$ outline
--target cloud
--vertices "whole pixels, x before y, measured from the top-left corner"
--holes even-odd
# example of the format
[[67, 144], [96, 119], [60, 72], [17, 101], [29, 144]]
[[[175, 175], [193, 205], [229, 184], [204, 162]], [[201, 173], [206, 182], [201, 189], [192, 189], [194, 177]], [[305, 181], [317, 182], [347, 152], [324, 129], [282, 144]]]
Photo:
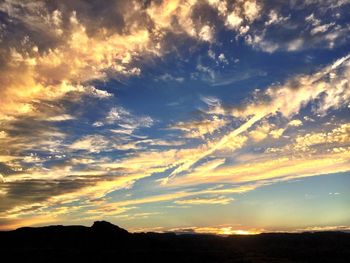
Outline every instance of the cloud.
[[[162, 36], [172, 28], [180, 30], [187, 33], [189, 37], [209, 37], [210, 31], [203, 24], [202, 31], [195, 30], [189, 15], [196, 2], [186, 3], [182, 1], [171, 1], [161, 4], [154, 3], [146, 4], [124, 1], [113, 1], [101, 4], [93, 3], [62, 1], [58, 3], [38, 2], [24, 4], [19, 1], [4, 1], [0, 6], [0, 10], [6, 15], [5, 22], [7, 32], [2, 40], [6, 48], [2, 48], [1, 59], [3, 66], [0, 76], [2, 85], [0, 89], [2, 100], [0, 110], [1, 120], [9, 120], [18, 116], [31, 114], [35, 116], [40, 113], [33, 102], [50, 101], [71, 98], [72, 93], [76, 94], [75, 99], [87, 94], [99, 98], [105, 98], [112, 97], [109, 93], [86, 84], [90, 81], [111, 78], [120, 78], [140, 74], [141, 69], [133, 65], [133, 59], [147, 53], [156, 56], [160, 54], [163, 47]], [[171, 16], [177, 17], [180, 27], [173, 27]], [[55, 112], [63, 116], [68, 113], [64, 112]], [[176, 78], [178, 82], [183, 78]], [[48, 116], [51, 120], [55, 116]]]
[[276, 139], [280, 138], [283, 134], [285, 130], [286, 129], [280, 128], [279, 129], [271, 130], [270, 133], [271, 136]]
[[102, 151], [109, 151], [113, 150], [111, 147], [110, 140], [102, 136], [94, 135], [89, 135], [79, 139], [71, 144], [69, 148], [76, 150], [85, 150], [94, 153], [98, 153]]
[[[289, 3], [288, 12], [287, 14], [284, 4], [268, 1], [262, 1], [262, 10], [258, 16], [259, 20], [264, 23], [265, 27], [248, 24], [244, 27], [240, 26], [240, 33], [239, 37], [243, 37], [246, 43], [259, 50], [271, 53], [278, 51], [283, 51], [296, 52], [307, 49], [332, 49], [338, 46], [344, 45], [348, 40], [347, 36], [349, 31], [349, 26], [341, 21], [340, 17], [347, 16], [347, 3], [342, 3], [338, 5], [334, 5], [330, 1], [307, 1], [303, 4], [295, 4]], [[302, 9], [309, 13], [303, 18], [291, 14], [297, 13]], [[332, 19], [325, 18], [323, 14], [326, 10], [330, 12]], [[343, 8], [338, 8], [343, 5]], [[241, 29], [248, 28], [245, 30]], [[333, 8], [328, 7], [333, 6]]]
[[[70, 190], [62, 188], [62, 192], [50, 189], [42, 194], [42, 199], [34, 200], [27, 198], [28, 202], [23, 203], [22, 199], [15, 202], [7, 202], [6, 214], [22, 216], [43, 206], [50, 207], [57, 204], [102, 197], [111, 192], [121, 188], [129, 187], [136, 181], [154, 174], [173, 170], [171, 178], [164, 187], [195, 185], [202, 183], [209, 184], [225, 182], [230, 183], [242, 183], [249, 182], [257, 185], [239, 188], [181, 192], [119, 202], [114, 205], [124, 207], [153, 202], [162, 202], [201, 195], [216, 194], [229, 194], [252, 190], [260, 186], [264, 181], [285, 180], [302, 176], [311, 176], [320, 174], [319, 169], [324, 173], [333, 173], [347, 170], [349, 166], [349, 158], [347, 149], [332, 155], [323, 153], [315, 157], [290, 159], [285, 156], [274, 157], [275, 161], [263, 160], [256, 160], [247, 164], [240, 164], [232, 165], [226, 156], [202, 163], [203, 158], [210, 157], [219, 150], [242, 148], [247, 142], [247, 132], [253, 128], [258, 130], [260, 126], [254, 126], [265, 117], [279, 113], [287, 119], [298, 113], [303, 106], [318, 97], [320, 93], [328, 92], [339, 95], [339, 101], [336, 96], [332, 96], [334, 103], [329, 103], [326, 96], [323, 100], [327, 105], [319, 104], [319, 109], [326, 109], [340, 106], [337, 104], [346, 99], [342, 94], [343, 90], [346, 86], [338, 85], [339, 79], [343, 77], [347, 69], [347, 56], [311, 76], [302, 76], [295, 81], [289, 81], [284, 85], [268, 89], [262, 98], [268, 98], [268, 103], [264, 101], [253, 101], [249, 104], [231, 110], [223, 109], [219, 100], [209, 97], [203, 99], [209, 105], [207, 113], [222, 116], [237, 116], [248, 121], [221, 137], [194, 148], [187, 149], [155, 151], [147, 151], [126, 156], [121, 160], [113, 160], [109, 159], [78, 161], [66, 165], [67, 171], [60, 167], [55, 170], [51, 168], [49, 173], [46, 169], [35, 168], [13, 176], [9, 183], [19, 182], [26, 180], [29, 185], [34, 178], [41, 179], [43, 183], [55, 176], [64, 178], [69, 175], [83, 177], [80, 185]], [[111, 141], [107, 141], [102, 137], [88, 136], [77, 139], [76, 145], [88, 152], [92, 150], [97, 152], [107, 150]], [[105, 123], [116, 124], [125, 113], [128, 117], [129, 111], [117, 109], [108, 112]], [[286, 92], [295, 96], [293, 100], [281, 101]], [[324, 77], [335, 71], [337, 78], [332, 78], [330, 84]], [[78, 167], [85, 163], [89, 165], [83, 169], [75, 170], [74, 166]], [[338, 134], [342, 131], [348, 132], [345, 126], [333, 133]], [[264, 131], [268, 134], [276, 127], [272, 126]], [[181, 173], [185, 174], [175, 178], [173, 176]], [[90, 174], [85, 180], [84, 173]], [[336, 88], [336, 92], [332, 92], [332, 87]], [[12, 190], [17, 189], [13, 183]], [[337, 138], [344, 138], [340, 134]], [[306, 85], [297, 86], [301, 83]], [[314, 167], [319, 168], [316, 172]], [[8, 193], [9, 189], [3, 192]], [[90, 176], [91, 181], [87, 180]], [[298, 100], [299, 96], [303, 98]]]
[[209, 79], [209, 81], [214, 81], [216, 77], [215, 72], [214, 70], [207, 66], [205, 66], [200, 63], [199, 63], [196, 68], [197, 70], [203, 74], [204, 74], [204, 79]]
[[217, 168], [208, 173], [198, 173], [195, 168], [194, 172], [193, 172], [183, 176], [174, 178], [167, 183], [171, 186], [183, 186], [196, 185], [200, 182], [211, 183], [235, 183], [250, 182], [268, 180], [281, 179], [288, 180], [294, 178], [311, 176], [334, 173], [344, 172], [349, 170], [349, 151], [339, 154], [321, 154], [317, 155], [317, 159], [312, 158], [296, 158], [292, 159], [287, 156], [280, 157], [273, 160], [264, 160], [253, 162], [252, 161], [247, 164], [229, 165]]
[[[233, 110], [233, 115], [240, 117], [246, 117], [260, 114], [264, 116], [279, 112], [288, 118], [299, 112], [300, 109], [316, 99], [320, 99], [318, 107], [316, 111], [322, 113], [330, 109], [335, 109], [343, 106], [342, 102], [348, 100], [349, 96], [347, 90], [349, 71], [349, 60], [350, 56], [348, 55], [339, 59], [332, 64], [313, 74], [308, 76], [298, 76], [288, 81], [282, 86], [269, 88], [261, 94], [259, 96], [266, 99], [250, 103], [240, 109]], [[332, 72], [338, 76], [334, 80], [326, 79]], [[320, 96], [325, 93], [325, 96]]]
[[228, 64], [228, 61], [223, 53], [221, 53], [218, 57], [219, 61], [223, 63]]
[[295, 231], [298, 232], [314, 232], [331, 231], [343, 231], [341, 232], [349, 231], [350, 229], [350, 227], [348, 226], [344, 226], [340, 225], [338, 226], [311, 226], [304, 228], [302, 228]]
[[350, 131], [350, 123], [345, 123], [334, 129], [330, 131], [324, 132], [319, 132], [307, 133], [302, 136], [297, 136], [294, 143], [292, 147], [297, 150], [302, 151], [311, 151], [316, 149], [313, 147], [325, 145], [329, 149], [333, 148], [338, 149], [338, 147], [346, 146], [350, 141], [349, 131]]
[[246, 17], [249, 21], [254, 21], [259, 15], [260, 10], [261, 12], [261, 7], [259, 3], [258, 5], [258, 2], [254, 0], [250, 0], [248, 1], [244, 1], [243, 7], [244, 13]]
[[210, 26], [206, 25], [202, 27], [199, 33], [199, 36], [202, 40], [210, 42], [213, 41], [213, 30]]
[[318, 33], [323, 33], [330, 29], [331, 27], [335, 25], [335, 23], [331, 23], [327, 24], [321, 25], [316, 26], [312, 29], [310, 33], [312, 34], [310, 35], [314, 35]]
[[285, 17], [281, 16], [276, 10], [271, 10], [268, 15], [269, 18], [270, 19], [265, 22], [265, 25], [269, 26], [270, 25], [279, 24], [284, 22], [291, 18], [289, 17], [291, 16]]
[[[26, 27], [35, 28], [42, 34], [46, 31], [58, 36], [54, 37], [54, 47], [45, 53], [40, 50], [42, 45], [37, 38], [27, 40], [24, 47], [32, 50], [21, 54], [18, 47], [10, 52], [11, 60], [16, 62], [15, 68], [22, 67], [28, 70], [28, 77], [25, 81], [29, 83], [24, 86], [33, 86], [32, 93], [23, 94], [21, 101], [15, 102], [17, 112], [24, 113], [34, 110], [30, 102], [45, 90], [40, 86], [54, 81], [59, 82], [66, 81], [70, 82], [83, 81], [104, 78], [111, 73], [127, 76], [140, 74], [141, 69], [131, 65], [133, 58], [145, 53], [161, 54], [162, 39], [158, 37], [168, 31], [184, 31], [188, 36], [208, 41], [213, 41], [212, 27], [208, 25], [197, 25], [190, 15], [196, 9], [197, 1], [169, 1], [159, 4], [153, 2], [147, 6], [135, 4], [132, 9], [129, 4], [123, 1], [100, 5], [92, 3], [84, 5], [80, 3], [74, 4], [65, 1], [56, 6], [47, 6], [43, 3], [38, 3], [27, 6], [7, 1], [3, 4], [2, 9]], [[215, 8], [219, 16], [226, 16], [228, 25], [235, 28], [244, 23], [252, 27], [251, 23], [257, 19], [261, 19], [261, 11], [265, 4], [261, 2], [251, 1], [238, 1], [234, 4], [224, 3], [218, 3], [214, 1], [209, 3]], [[260, 45], [267, 51], [273, 51], [280, 47], [279, 43], [268, 40], [264, 35], [255, 33], [253, 43]], [[303, 38], [289, 40], [286, 48], [291, 51], [300, 49], [305, 42]], [[90, 22], [96, 20], [92, 10], [105, 14], [107, 10], [119, 10], [111, 12], [117, 19], [110, 21], [109, 16], [105, 16], [96, 23]], [[337, 29], [337, 31], [329, 34], [325, 39], [333, 42], [346, 32], [340, 33], [344, 29]], [[68, 91], [61, 87], [51, 87], [55, 90], [62, 91], [58, 95], [52, 94], [53, 99], [75, 90], [73, 86]], [[150, 31], [145, 27], [141, 26], [141, 22], [146, 22], [146, 25], [151, 24], [147, 17], [152, 21], [154, 28]], [[198, 69], [207, 72], [212, 79], [216, 76], [203, 66]], [[123, 14], [122, 10], [134, 10], [135, 14], [128, 16]], [[278, 15], [276, 9], [270, 17], [276, 24]], [[34, 13], [39, 10], [46, 16], [36, 17]], [[63, 39], [69, 45], [59, 46]], [[171, 17], [178, 19], [175, 26]], [[40, 73], [40, 80], [33, 78]], [[8, 90], [20, 90], [20, 88], [8, 88]], [[122, 30], [127, 31], [129, 34], [121, 34]], [[14, 106], [7, 111], [13, 112]], [[68, 64], [64, 62], [69, 60], [73, 62]], [[15, 97], [8, 93], [7, 97]], [[119, 8], [112, 8], [113, 4]], [[102, 29], [98, 30], [98, 24]], [[6, 105], [11, 106], [10, 101]], [[229, 12], [234, 7], [233, 12]], [[137, 17], [136, 21], [131, 21]], [[90, 47], [89, 49], [81, 47]]]
[[[316, 99], [320, 98], [321, 94], [334, 94], [331, 96], [324, 96], [323, 102], [319, 102], [319, 111], [324, 112], [331, 108], [338, 108], [344, 106], [343, 102], [350, 99], [347, 93], [349, 68], [349, 55], [339, 59], [332, 64], [319, 71], [309, 76], [300, 76], [288, 81], [284, 86], [268, 88], [259, 98], [265, 98], [261, 100], [254, 101], [240, 108], [232, 109], [232, 116], [249, 119], [240, 126], [214, 142], [198, 157], [185, 162], [171, 173], [169, 178], [163, 182], [167, 183], [169, 179], [173, 178], [178, 174], [185, 171], [204, 158], [214, 153], [225, 146], [226, 144], [237, 136], [246, 131], [259, 121], [265, 117], [279, 113], [288, 118], [298, 113], [300, 109]], [[336, 80], [327, 81], [326, 76], [335, 71], [339, 74]]]
[[135, 129], [139, 127], [150, 127], [153, 123], [154, 122], [151, 117], [147, 116], [145, 116], [139, 117], [132, 114], [128, 111], [124, 109], [121, 107], [113, 107], [109, 112], [106, 118], [106, 123], [109, 124], [117, 123], [121, 126], [126, 127], [130, 127], [130, 129]]
[[7, 133], [5, 131], [1, 131], [0, 134], [0, 139], [5, 139], [7, 137]]
[[57, 122], [71, 120], [75, 119], [75, 117], [71, 115], [67, 114], [63, 114], [61, 115], [53, 116], [48, 118], [47, 121]]
[[180, 122], [172, 126], [171, 125], [171, 129], [177, 129], [185, 132], [185, 138], [203, 138], [208, 134], [212, 134], [218, 129], [227, 124], [227, 120], [221, 118], [214, 115], [211, 119], [207, 119], [200, 121], [194, 121]]
[[303, 125], [302, 121], [298, 119], [295, 119], [291, 121], [287, 124], [290, 126], [298, 127]]
[[[348, 133], [349, 125], [345, 123], [329, 131], [319, 132], [313, 132], [300, 135], [298, 134], [292, 139], [288, 139], [292, 142], [284, 146], [279, 146], [276, 148], [268, 148], [263, 155], [255, 154], [248, 160], [237, 160], [231, 165], [228, 157], [199, 165], [195, 168], [185, 174], [167, 181], [167, 186], [182, 186], [197, 185], [201, 182], [206, 184], [215, 183], [232, 183], [249, 182], [269, 180], [287, 180], [294, 178], [349, 171], [349, 146], [348, 148], [349, 139]], [[263, 132], [263, 139], [270, 133], [268, 129]], [[259, 132], [260, 126], [257, 127]]]
[[[243, 193], [250, 190], [254, 189], [259, 185], [255, 185], [244, 185], [231, 188], [221, 189], [207, 189], [196, 191], [186, 191], [188, 192], [182, 191], [169, 193], [144, 197], [140, 198], [130, 199], [122, 201], [112, 202], [112, 204], [117, 207], [125, 207], [151, 203], [158, 203], [162, 202], [175, 201], [178, 199], [182, 199], [190, 197], [196, 197], [202, 199], [197, 196], [206, 195], [213, 195]], [[222, 199], [226, 202], [229, 199], [232, 201], [232, 199], [223, 197], [219, 197], [218, 199]], [[215, 200], [218, 198], [210, 198], [209, 199]]]
[[[36, 167], [6, 178], [6, 183], [1, 185], [1, 189], [5, 190], [6, 196], [3, 203], [3, 211], [2, 216], [23, 216], [29, 213], [39, 213], [38, 209], [44, 207], [49, 209], [55, 205], [59, 205], [75, 201], [91, 200], [103, 197], [107, 194], [118, 189], [130, 187], [136, 181], [167, 170], [177, 164], [178, 160], [190, 158], [199, 153], [202, 149], [183, 149], [181, 150], [169, 150], [158, 152], [151, 152], [147, 151], [128, 156], [121, 160], [112, 160], [109, 158], [99, 158], [95, 157], [90, 159], [81, 157], [70, 161], [56, 167], [51, 167], [50, 170], [40, 167]], [[86, 148], [88, 152], [91, 149], [98, 151], [105, 149], [95, 149], [99, 144], [94, 144], [90, 147], [91, 140], [88, 140], [89, 147]], [[194, 193], [184, 193], [179, 195], [183, 197], [194, 195]], [[207, 190], [206, 194], [216, 193]], [[128, 201], [122, 206], [129, 206]], [[171, 197], [161, 197], [162, 200]], [[81, 145], [86, 146], [86, 141]], [[42, 188], [44, 184], [46, 187]]]
[[234, 29], [238, 29], [241, 24], [243, 20], [235, 11], [231, 12], [227, 17], [227, 25], [232, 28]]
[[199, 198], [187, 199], [175, 201], [176, 204], [185, 205], [210, 205], [210, 204], [214, 205], [218, 204], [225, 205], [230, 203], [234, 200], [231, 198], [226, 198], [222, 196], [215, 198]]
[[175, 81], [180, 83], [184, 82], [185, 78], [183, 77], [175, 77], [168, 73], [166, 73], [157, 78], [157, 80], [168, 81]]
[[[10, 176], [6, 176], [6, 183], [1, 185], [1, 189], [3, 189], [6, 196], [3, 203], [3, 212], [2, 216], [24, 216], [29, 213], [34, 213], [39, 214], [38, 209], [45, 207], [50, 210], [53, 206], [76, 201], [90, 200], [103, 197], [108, 193], [118, 189], [130, 187], [137, 180], [150, 176], [155, 173], [163, 172], [172, 167], [176, 163], [178, 159], [190, 158], [201, 149], [179, 150], [170, 150], [158, 152], [151, 152], [147, 151], [126, 156], [121, 160], [115, 160], [108, 158], [86, 155], [90, 153], [95, 154], [100, 151], [109, 151], [114, 142], [103, 137], [89, 136], [80, 138], [71, 146], [71, 150], [84, 150], [86, 153], [80, 153], [78, 158], [65, 157], [61, 162], [51, 166], [49, 170], [42, 165], [51, 160], [49, 157], [39, 160], [39, 166], [35, 166]], [[42, 189], [43, 184], [47, 187]], [[29, 162], [33, 163], [34, 159]]]
[[236, 129], [230, 132], [221, 138], [212, 143], [209, 144], [205, 151], [202, 151], [199, 155], [195, 156], [192, 158], [183, 162], [183, 164], [178, 167], [172, 172], [168, 178], [163, 181], [164, 185], [165, 184], [169, 181], [168, 180], [173, 178], [178, 174], [185, 171], [204, 158], [211, 155], [212, 154], [216, 151], [223, 148], [231, 141], [251, 127], [256, 122], [262, 118], [264, 116], [258, 115], [257, 115]]
[[53, 197], [70, 193], [94, 184], [94, 182], [97, 178], [82, 179], [80, 178], [68, 177], [63, 179], [51, 180], [32, 179], [21, 181], [7, 181], [1, 185], [1, 189], [7, 191], [0, 206], [0, 214], [6, 214], [13, 217], [15, 213], [18, 214], [29, 212], [34, 212], [45, 205], [45, 201]]
[[268, 136], [272, 127], [271, 127], [269, 123], [266, 122], [259, 126], [255, 129], [249, 132], [249, 136], [256, 142], [263, 140]]

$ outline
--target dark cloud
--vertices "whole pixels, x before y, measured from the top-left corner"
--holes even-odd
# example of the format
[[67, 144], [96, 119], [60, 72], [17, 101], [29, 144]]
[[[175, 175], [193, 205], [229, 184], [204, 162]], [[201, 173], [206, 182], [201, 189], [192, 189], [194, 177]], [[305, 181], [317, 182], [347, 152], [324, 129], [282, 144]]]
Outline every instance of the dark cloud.
[[[52, 180], [48, 180], [34, 179], [21, 181], [5, 182], [0, 184], [0, 190], [5, 192], [5, 195], [1, 196], [2, 200], [0, 204], [0, 213], [3, 213], [12, 208], [46, 201], [51, 197], [53, 197], [65, 194], [76, 192], [86, 187], [93, 186], [98, 182], [111, 180], [114, 176], [94, 176], [90, 175], [88, 176], [68, 176], [62, 179]], [[30, 208], [35, 210], [36, 208]]]
[[117, 1], [119, 0], [111, 1], [85, 0], [70, 1], [68, 0], [61, 1], [59, 0], [53, 1], [45, 1], [45, 5], [47, 6], [47, 10], [51, 13], [55, 12], [57, 10], [61, 13], [63, 21], [69, 21], [71, 14], [72, 16], [73, 11], [80, 22], [81, 21], [83, 25], [85, 25], [87, 29], [89, 34], [95, 34], [103, 28], [110, 30], [114, 32], [123, 33], [126, 25], [124, 18], [125, 11], [130, 11], [133, 6], [132, 1]]
[[0, 174], [3, 174], [1, 175], [6, 176], [18, 173], [19, 172], [15, 170], [10, 166], [4, 163], [1, 163], [0, 161]]

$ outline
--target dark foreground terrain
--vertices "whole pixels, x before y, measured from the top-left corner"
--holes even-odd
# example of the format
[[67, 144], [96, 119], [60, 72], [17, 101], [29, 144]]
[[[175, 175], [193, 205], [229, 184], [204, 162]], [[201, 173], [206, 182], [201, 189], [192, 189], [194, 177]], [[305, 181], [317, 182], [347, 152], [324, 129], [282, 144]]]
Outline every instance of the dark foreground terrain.
[[94, 222], [93, 227], [75, 226], [52, 226], [37, 228], [21, 228], [14, 231], [0, 232], [0, 256], [1, 262], [93, 262], [198, 262], [350, 262], [350, 233], [332, 232], [290, 234], [286, 233], [262, 234], [250, 236], [235, 236], [223, 237], [211, 235], [177, 235], [173, 233], [162, 234], [152, 233], [136, 233], [132, 234], [123, 229], [104, 221]]

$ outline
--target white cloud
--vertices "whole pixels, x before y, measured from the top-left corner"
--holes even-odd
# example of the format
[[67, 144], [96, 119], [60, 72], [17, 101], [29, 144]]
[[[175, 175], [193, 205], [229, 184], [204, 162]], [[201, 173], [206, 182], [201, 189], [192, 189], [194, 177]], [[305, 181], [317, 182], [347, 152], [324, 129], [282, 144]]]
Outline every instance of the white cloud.
[[227, 17], [227, 18], [226, 22], [229, 27], [234, 29], [238, 29], [241, 24], [243, 21], [243, 19], [234, 11], [230, 13]]
[[287, 46], [287, 50], [290, 51], [296, 51], [300, 50], [302, 46], [304, 43], [304, 39], [300, 38], [296, 38], [298, 39], [295, 39], [289, 42]]
[[218, 197], [212, 198], [196, 198], [179, 200], [175, 201], [176, 204], [185, 205], [215, 205], [219, 204], [224, 205], [231, 203], [234, 199], [233, 198], [229, 198], [222, 196]]
[[199, 33], [199, 35], [200, 39], [201, 39], [208, 42], [212, 42], [213, 40], [213, 29], [208, 25], [206, 25], [202, 27]]
[[[232, 114], [237, 117], [245, 118], [248, 120], [240, 126], [226, 134], [214, 142], [211, 142], [209, 147], [198, 156], [187, 161], [172, 172], [164, 183], [173, 178], [178, 174], [187, 170], [199, 161], [208, 156], [223, 148], [229, 141], [250, 129], [253, 125], [267, 116], [280, 113], [287, 118], [290, 118], [299, 112], [301, 108], [317, 98], [323, 93], [327, 92], [331, 94], [336, 94], [339, 96], [330, 96], [330, 100], [326, 98], [323, 102], [321, 107], [324, 111], [333, 107], [340, 107], [344, 105], [343, 100], [350, 100], [350, 94], [346, 86], [342, 85], [343, 79], [341, 78], [336, 82], [329, 83], [323, 78], [331, 72], [339, 70], [344, 77], [349, 77], [349, 70], [350, 66], [349, 61], [350, 55], [339, 59], [330, 65], [310, 76], [300, 76], [285, 84], [279, 87], [274, 87], [267, 89], [261, 97], [270, 99], [267, 102], [263, 101], [257, 101], [249, 104], [242, 108], [233, 109]], [[297, 82], [298, 89], [293, 88]], [[340, 98], [340, 93], [343, 96]], [[293, 83], [292, 87], [289, 85]]]
[[104, 119], [94, 122], [93, 125], [95, 127], [100, 127], [106, 125], [115, 125], [119, 126], [125, 130], [129, 130], [131, 133], [136, 129], [144, 127], [150, 127], [153, 125], [154, 121], [150, 116], [146, 116], [142, 115], [141, 116], [137, 116], [124, 108], [119, 106], [120, 107], [112, 107]]
[[176, 77], [168, 73], [166, 73], [160, 76], [161, 77], [156, 78], [156, 80], [169, 81], [175, 81], [180, 83], [184, 82], [185, 78], [183, 77]]
[[216, 60], [216, 56], [214, 51], [211, 49], [209, 49], [208, 52], [208, 56], [214, 60]]
[[265, 22], [265, 25], [269, 26], [270, 25], [278, 24], [282, 22], [286, 21], [291, 18], [289, 17], [291, 16], [286, 17], [280, 16], [276, 10], [271, 10], [268, 16], [269, 18], [269, 20]]
[[302, 121], [298, 119], [295, 119], [291, 121], [287, 124], [290, 126], [298, 127], [303, 125]]
[[244, 11], [245, 16], [246, 16], [249, 21], [253, 21], [259, 17], [259, 13], [261, 9], [261, 7], [258, 3], [257, 1], [253, 0], [246, 0], [243, 5]]
[[312, 13], [304, 19], [306, 20], [304, 21], [311, 23], [311, 25], [316, 26], [318, 26], [321, 22], [322, 21], [316, 18], [315, 17], [314, 13]]
[[224, 54], [225, 53], [221, 53], [218, 57], [219, 61], [223, 63], [228, 64], [229, 63]]
[[76, 118], [69, 114], [63, 114], [61, 115], [53, 116], [48, 118], [47, 120], [46, 118], [47, 121], [58, 122], [70, 120], [72, 120]]
[[93, 153], [98, 153], [102, 151], [108, 151], [113, 150], [111, 146], [110, 140], [104, 137], [105, 136], [95, 135], [88, 135], [79, 139], [72, 143], [69, 147], [70, 148], [74, 150], [84, 150]]
[[328, 23], [330, 24], [325, 24], [316, 26], [313, 28], [312, 29], [310, 33], [312, 34], [310, 35], [314, 35], [319, 33], [323, 33], [327, 31], [333, 26], [336, 24], [334, 23]]
[[197, 70], [203, 73], [205, 73], [206, 77], [210, 77], [208, 78], [212, 81], [215, 80], [215, 71], [209, 67], [207, 66], [205, 66], [200, 63], [196, 66]]

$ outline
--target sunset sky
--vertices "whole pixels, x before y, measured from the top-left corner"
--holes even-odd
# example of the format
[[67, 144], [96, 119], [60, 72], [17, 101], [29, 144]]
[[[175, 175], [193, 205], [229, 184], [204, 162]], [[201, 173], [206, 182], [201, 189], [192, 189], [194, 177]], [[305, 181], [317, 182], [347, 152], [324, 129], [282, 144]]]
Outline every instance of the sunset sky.
[[106, 220], [132, 231], [168, 231], [231, 234], [259, 233], [266, 231], [343, 230], [350, 228], [350, 0], [345, 0], [221, 0], [122, 0], [108, 1], [86, 0], [0, 0], [0, 229], [57, 224], [91, 225], [94, 220]]

